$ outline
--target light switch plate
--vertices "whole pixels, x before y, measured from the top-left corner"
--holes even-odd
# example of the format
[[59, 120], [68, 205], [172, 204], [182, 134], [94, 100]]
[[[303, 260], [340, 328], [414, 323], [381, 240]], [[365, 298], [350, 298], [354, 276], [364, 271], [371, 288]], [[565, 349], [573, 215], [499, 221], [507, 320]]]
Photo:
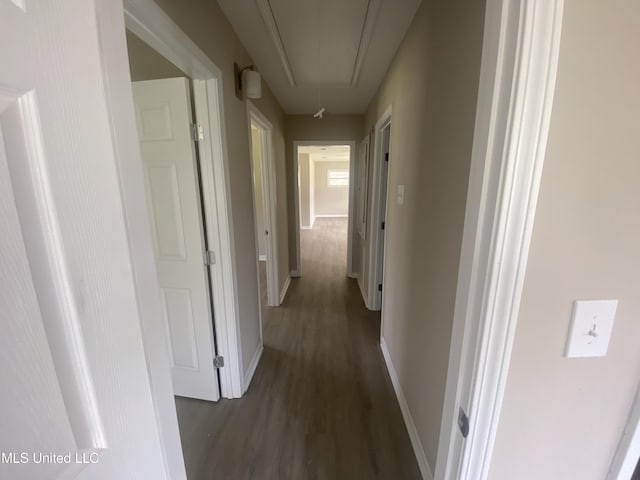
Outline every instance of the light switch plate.
[[572, 320], [566, 347], [565, 356], [570, 358], [587, 357], [602, 357], [606, 355], [614, 321], [618, 300], [597, 300], [593, 301], [575, 301], [574, 304]]
[[405, 186], [403, 185], [398, 185], [397, 188], [397, 204], [399, 205], [403, 205], [404, 203]]

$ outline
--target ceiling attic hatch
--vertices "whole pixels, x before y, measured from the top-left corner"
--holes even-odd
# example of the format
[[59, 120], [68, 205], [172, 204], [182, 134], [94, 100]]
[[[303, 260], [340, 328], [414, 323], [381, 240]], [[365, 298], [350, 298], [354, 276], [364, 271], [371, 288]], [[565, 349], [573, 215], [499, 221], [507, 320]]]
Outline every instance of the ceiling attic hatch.
[[281, 0], [257, 0], [257, 4], [291, 86], [296, 87], [316, 87], [343, 88], [356, 86], [361, 70], [363, 58], [367, 51], [381, 0], [324, 0], [320, 2]]
[[[219, 4], [249, 53], [253, 62], [287, 114], [316, 114], [321, 107], [332, 114], [360, 114], [364, 112], [383, 79], [391, 61], [417, 10], [421, 0], [218, 0]], [[323, 104], [316, 103], [320, 96]]]

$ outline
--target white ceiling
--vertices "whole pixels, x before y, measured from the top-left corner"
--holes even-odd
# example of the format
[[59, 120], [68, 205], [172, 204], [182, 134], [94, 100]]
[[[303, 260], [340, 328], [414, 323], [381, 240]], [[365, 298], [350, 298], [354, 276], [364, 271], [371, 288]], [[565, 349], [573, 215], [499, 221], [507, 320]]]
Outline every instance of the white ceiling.
[[218, 0], [219, 4], [253, 59], [257, 67], [287, 113], [292, 114], [313, 114], [322, 106], [331, 114], [363, 113], [378, 88], [395, 53], [411, 22], [421, 0]]
[[350, 147], [347, 145], [333, 145], [329, 146], [298, 146], [298, 154], [309, 154], [311, 160], [318, 162], [324, 161], [328, 162], [335, 161], [350, 161]]

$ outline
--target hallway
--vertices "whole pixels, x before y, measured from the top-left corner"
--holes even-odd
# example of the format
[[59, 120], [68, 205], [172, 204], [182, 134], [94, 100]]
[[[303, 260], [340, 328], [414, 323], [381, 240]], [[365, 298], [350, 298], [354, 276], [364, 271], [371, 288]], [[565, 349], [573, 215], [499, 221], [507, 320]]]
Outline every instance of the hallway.
[[411, 479], [421, 477], [379, 346], [379, 314], [364, 307], [356, 281], [346, 278], [346, 219], [317, 219], [313, 230], [301, 231], [303, 278], [293, 280], [282, 307], [263, 309], [264, 351], [251, 385], [244, 397], [233, 401], [223, 400], [216, 404], [183, 398], [176, 399], [187, 473], [190, 480], [211, 479]]

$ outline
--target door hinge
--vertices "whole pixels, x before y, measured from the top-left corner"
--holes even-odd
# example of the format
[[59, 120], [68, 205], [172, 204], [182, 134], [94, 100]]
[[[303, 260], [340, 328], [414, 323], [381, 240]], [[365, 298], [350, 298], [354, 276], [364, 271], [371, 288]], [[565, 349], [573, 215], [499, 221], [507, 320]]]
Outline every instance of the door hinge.
[[384, 230], [385, 230], [385, 223], [383, 220], [381, 223], [381, 229]]
[[381, 293], [382, 289], [382, 283], [381, 283], [379, 284], [378, 285], [378, 291], [380, 291]]
[[191, 123], [192, 137], [193, 139], [196, 143], [200, 141], [204, 140], [204, 133], [203, 128], [201, 125], [193, 123], [192, 125]]
[[467, 415], [462, 408], [461, 406], [459, 409], [458, 422], [458, 426], [463, 438], [467, 438], [467, 437], [469, 433], [469, 419]]
[[216, 356], [215, 358], [214, 356], [213, 362], [214, 368], [220, 368], [224, 367], [224, 360], [223, 356]]
[[210, 265], [215, 265], [216, 261], [215, 260], [215, 252], [211, 251], [205, 251], [203, 255], [204, 255], [204, 264], [207, 265], [212, 266]]
[[386, 152], [385, 155], [385, 161], [388, 162], [389, 160], [389, 152]]

